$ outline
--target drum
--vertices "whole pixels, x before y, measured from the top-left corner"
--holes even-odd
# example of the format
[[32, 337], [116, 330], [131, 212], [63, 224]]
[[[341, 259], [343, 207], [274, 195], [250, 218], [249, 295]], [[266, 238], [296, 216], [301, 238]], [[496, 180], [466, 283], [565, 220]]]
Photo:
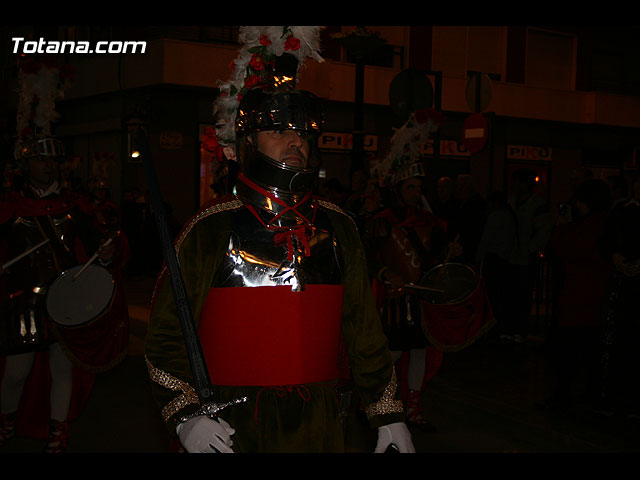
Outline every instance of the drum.
[[425, 335], [432, 345], [438, 349], [447, 352], [458, 351], [472, 344], [478, 338], [488, 331], [495, 324], [495, 320], [484, 284], [474, 269], [467, 265], [459, 263], [448, 263], [433, 268], [424, 275], [420, 283], [418, 293], [421, 298], [423, 317], [422, 327]]
[[109, 272], [104, 268], [97, 265], [89, 265], [75, 280], [74, 278], [84, 265], [79, 265], [63, 272], [53, 283], [48, 290], [46, 300], [46, 310], [51, 320], [59, 326], [68, 328], [84, 326], [90, 323], [108, 309], [113, 299], [115, 287], [113, 279]]
[[433, 304], [451, 304], [459, 302], [471, 295], [478, 286], [479, 280], [478, 276], [474, 269], [467, 265], [459, 263], [449, 263], [437, 266], [428, 271], [422, 278], [417, 289], [420, 293], [419, 294], [424, 301]]

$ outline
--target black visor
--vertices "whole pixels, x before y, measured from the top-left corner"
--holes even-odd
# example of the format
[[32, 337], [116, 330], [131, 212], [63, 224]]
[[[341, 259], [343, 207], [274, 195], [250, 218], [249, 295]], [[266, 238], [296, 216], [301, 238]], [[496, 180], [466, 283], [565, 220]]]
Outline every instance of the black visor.
[[236, 135], [240, 137], [266, 130], [298, 130], [317, 134], [321, 132], [324, 120], [320, 101], [318, 97], [308, 91], [294, 90], [282, 92], [270, 93], [257, 89], [251, 91], [245, 95], [241, 102], [236, 120]]
[[17, 153], [18, 158], [27, 158], [39, 156], [54, 157], [62, 157], [65, 155], [64, 144], [59, 140], [51, 137], [37, 140], [26, 143], [21, 147]]

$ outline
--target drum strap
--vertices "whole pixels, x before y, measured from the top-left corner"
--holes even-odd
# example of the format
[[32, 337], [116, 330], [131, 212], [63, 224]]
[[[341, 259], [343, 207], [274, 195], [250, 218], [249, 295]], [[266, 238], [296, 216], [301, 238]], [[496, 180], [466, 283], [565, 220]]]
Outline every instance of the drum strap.
[[418, 236], [417, 232], [412, 228], [406, 228], [407, 236], [414, 249], [417, 251], [423, 263], [426, 262], [429, 257], [430, 253], [426, 249], [422, 242]]
[[[407, 208], [406, 212], [406, 216], [402, 221], [398, 221], [396, 217], [391, 215], [396, 227], [404, 229], [411, 244], [423, 261], [428, 263], [429, 259], [433, 256], [433, 250], [438, 251], [438, 247], [434, 249], [433, 227], [438, 223], [434, 224], [429, 218], [417, 215], [414, 208]], [[418, 227], [430, 227], [429, 232], [431, 243], [431, 249], [428, 251], [420, 239], [415, 228]]]
[[[57, 258], [55, 249], [53, 245], [51, 245], [51, 252], [55, 267], [58, 273], [62, 273], [62, 269], [59, 263]], [[42, 235], [43, 239], [50, 239], [50, 238], [45, 231], [42, 225], [38, 219], [38, 217], [32, 217]], [[47, 217], [53, 226], [51, 219], [47, 214]], [[56, 234], [55, 236], [57, 241], [59, 239]]]

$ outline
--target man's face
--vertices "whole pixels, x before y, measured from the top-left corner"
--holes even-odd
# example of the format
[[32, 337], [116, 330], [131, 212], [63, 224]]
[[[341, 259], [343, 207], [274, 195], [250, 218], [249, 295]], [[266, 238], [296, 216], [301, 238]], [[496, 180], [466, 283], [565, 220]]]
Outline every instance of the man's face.
[[257, 134], [257, 147], [259, 151], [271, 158], [288, 166], [299, 168], [308, 168], [309, 164], [309, 142], [305, 133], [292, 130], [274, 130], [272, 131], [262, 131]]
[[55, 160], [50, 157], [42, 156], [37, 156], [28, 159], [29, 173], [29, 181], [36, 187], [41, 188], [45, 188], [51, 185], [57, 178], [57, 168]]
[[410, 178], [401, 183], [400, 192], [401, 199], [403, 204], [407, 206], [420, 206], [421, 192], [422, 180], [419, 178]]

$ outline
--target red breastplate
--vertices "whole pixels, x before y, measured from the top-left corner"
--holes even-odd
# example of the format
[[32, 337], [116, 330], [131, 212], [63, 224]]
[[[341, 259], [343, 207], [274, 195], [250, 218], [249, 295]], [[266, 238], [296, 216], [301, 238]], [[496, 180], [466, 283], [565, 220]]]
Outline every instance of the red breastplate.
[[212, 383], [216, 385], [269, 386], [301, 384], [331, 380], [338, 377], [338, 365], [343, 295], [344, 287], [340, 285], [325, 285], [311, 284], [302, 292], [292, 292], [291, 286], [282, 286], [211, 288], [202, 310], [199, 327], [200, 340]]

